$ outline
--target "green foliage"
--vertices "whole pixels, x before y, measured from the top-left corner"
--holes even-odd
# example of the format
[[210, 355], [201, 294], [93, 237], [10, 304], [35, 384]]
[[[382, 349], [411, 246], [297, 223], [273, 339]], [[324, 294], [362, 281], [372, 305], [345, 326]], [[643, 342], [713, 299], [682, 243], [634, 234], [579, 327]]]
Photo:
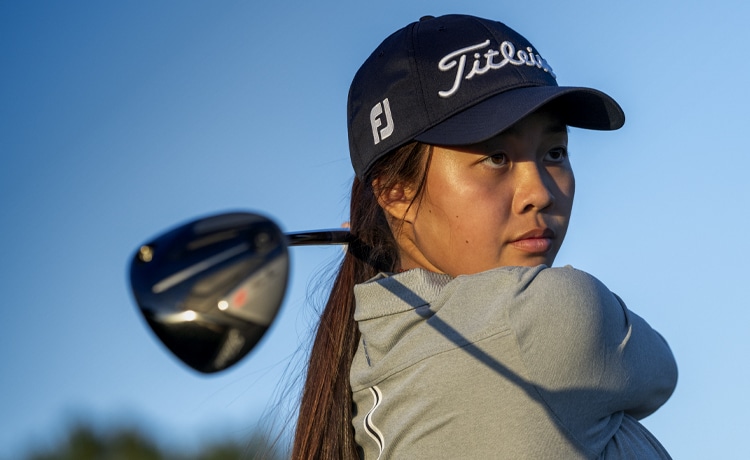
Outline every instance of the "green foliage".
[[26, 456], [26, 460], [236, 460], [255, 459], [276, 460], [282, 457], [269, 454], [266, 445], [257, 437], [253, 437], [242, 443], [231, 440], [211, 444], [203, 447], [196, 453], [181, 453], [165, 451], [152, 440], [137, 429], [129, 428], [120, 428], [107, 433], [101, 433], [83, 423], [73, 427], [66, 438], [57, 445], [46, 449], [38, 449]]

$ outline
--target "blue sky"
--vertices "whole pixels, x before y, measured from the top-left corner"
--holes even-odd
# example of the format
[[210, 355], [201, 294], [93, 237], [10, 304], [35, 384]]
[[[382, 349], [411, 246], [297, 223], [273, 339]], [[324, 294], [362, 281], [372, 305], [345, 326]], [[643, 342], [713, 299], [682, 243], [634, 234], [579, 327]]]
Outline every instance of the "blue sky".
[[672, 400], [644, 422], [678, 459], [731, 458], [747, 431], [750, 334], [745, 268], [750, 187], [744, 166], [750, 88], [747, 84], [748, 4], [739, 0], [602, 2], [594, 0], [502, 2], [476, 1], [264, 2], [236, 1], [215, 2], [0, 2], [0, 226], [3, 238], [0, 286], [5, 305], [0, 310], [0, 459], [14, 458], [29, 445], [54, 441], [74, 419], [84, 418], [104, 427], [124, 422], [141, 424], [166, 444], [188, 448], [208, 438], [248, 436], [257, 420], [285, 414], [293, 400], [279, 397], [297, 372], [320, 295], [314, 288], [325, 281], [338, 248], [293, 248], [292, 282], [280, 317], [261, 345], [235, 368], [214, 376], [198, 375], [168, 355], [139, 319], [125, 278], [129, 258], [139, 244], [176, 223], [207, 214], [236, 209], [260, 211], [273, 217], [287, 231], [334, 227], [346, 220], [347, 195], [352, 176], [347, 150], [345, 108], [348, 85], [359, 64], [386, 35], [425, 14], [461, 12], [501, 19], [525, 35], [551, 64], [561, 84], [593, 86], [618, 99], [628, 117], [624, 128], [614, 133], [571, 131], [571, 153], [578, 184], [572, 224], [556, 265], [570, 264], [596, 275], [667, 338], [678, 360], [681, 378]]

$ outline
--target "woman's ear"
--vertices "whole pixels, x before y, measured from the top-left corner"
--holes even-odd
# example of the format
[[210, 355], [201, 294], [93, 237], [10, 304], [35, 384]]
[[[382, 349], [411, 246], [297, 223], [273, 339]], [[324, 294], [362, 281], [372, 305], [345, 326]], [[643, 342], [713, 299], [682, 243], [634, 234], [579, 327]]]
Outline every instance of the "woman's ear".
[[400, 183], [386, 190], [381, 189], [378, 179], [373, 182], [373, 188], [376, 192], [379, 204], [390, 217], [397, 221], [405, 221], [410, 222], [413, 218], [412, 214], [416, 211], [412, 205], [414, 200], [415, 194], [412, 187]]

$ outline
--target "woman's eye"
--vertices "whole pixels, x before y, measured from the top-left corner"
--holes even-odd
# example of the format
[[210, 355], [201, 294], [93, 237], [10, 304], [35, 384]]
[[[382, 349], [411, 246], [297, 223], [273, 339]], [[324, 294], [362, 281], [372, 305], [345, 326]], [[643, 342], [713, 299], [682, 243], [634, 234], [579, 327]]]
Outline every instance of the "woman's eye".
[[546, 155], [546, 160], [553, 162], [561, 162], [566, 159], [568, 154], [565, 148], [559, 147], [561, 148], [556, 148], [549, 151]]
[[501, 167], [507, 164], [508, 160], [506, 155], [502, 153], [496, 154], [488, 157], [483, 160], [487, 165], [494, 167]]

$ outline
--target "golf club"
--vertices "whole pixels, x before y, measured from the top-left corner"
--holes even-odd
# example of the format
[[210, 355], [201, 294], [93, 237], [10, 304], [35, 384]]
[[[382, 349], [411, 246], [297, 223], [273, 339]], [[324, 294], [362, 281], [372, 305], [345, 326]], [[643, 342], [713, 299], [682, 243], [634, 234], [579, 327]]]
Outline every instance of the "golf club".
[[159, 340], [182, 362], [201, 373], [212, 373], [231, 367], [251, 351], [268, 329], [282, 304], [288, 282], [289, 264], [288, 246], [346, 244], [349, 240], [349, 231], [344, 229], [309, 231], [284, 234], [272, 220], [259, 214], [247, 212], [231, 212], [196, 219], [167, 231], [139, 247], [130, 262], [130, 280], [132, 293], [142, 315]]

